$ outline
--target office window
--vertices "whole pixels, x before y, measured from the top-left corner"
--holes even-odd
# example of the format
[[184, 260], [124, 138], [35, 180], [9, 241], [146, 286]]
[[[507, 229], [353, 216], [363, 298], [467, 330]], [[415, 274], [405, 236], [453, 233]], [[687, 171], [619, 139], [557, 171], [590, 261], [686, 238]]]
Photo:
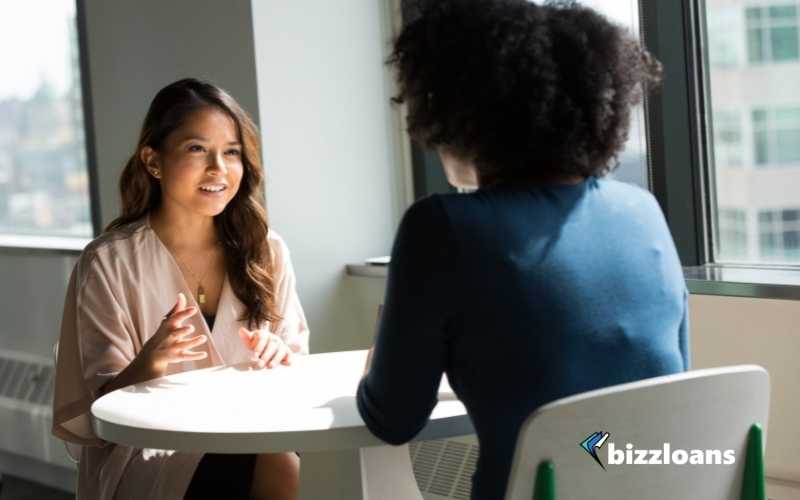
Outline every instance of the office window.
[[4, 70], [0, 81], [0, 236], [52, 236], [89, 238], [93, 233], [90, 211], [88, 171], [85, 141], [75, 0], [33, 0], [3, 5], [0, 9], [0, 65]]
[[798, 30], [798, 7], [797, 3], [779, 5], [752, 7], [746, 9], [747, 40], [749, 61], [753, 63], [796, 61], [800, 56], [800, 34]]
[[758, 215], [759, 245], [760, 256], [763, 260], [780, 263], [800, 261], [800, 209], [783, 209], [781, 210], [772, 210], [760, 211]]
[[759, 167], [765, 167], [795, 163], [800, 163], [800, 107], [780, 109], [757, 109], [752, 112], [754, 142], [755, 164]]
[[[800, 207], [800, 107], [800, 95], [794, 82], [800, 82], [800, 58], [797, 53], [798, 2], [784, 2], [754, 6], [751, 0], [706, 0], [707, 39], [706, 56], [712, 61], [715, 32], [721, 30], [728, 36], [731, 29], [739, 29], [739, 39], [746, 40], [748, 60], [753, 63], [782, 62], [778, 64], [724, 66], [710, 64], [706, 82], [710, 101], [706, 103], [711, 121], [710, 145], [715, 165], [710, 165], [711, 213], [710, 227], [715, 238], [709, 260], [719, 262], [743, 262], [758, 264], [781, 262], [800, 264], [800, 255], [793, 248], [794, 233], [783, 234], [783, 210], [765, 211], [765, 207]], [[741, 24], [732, 22], [738, 9]]]

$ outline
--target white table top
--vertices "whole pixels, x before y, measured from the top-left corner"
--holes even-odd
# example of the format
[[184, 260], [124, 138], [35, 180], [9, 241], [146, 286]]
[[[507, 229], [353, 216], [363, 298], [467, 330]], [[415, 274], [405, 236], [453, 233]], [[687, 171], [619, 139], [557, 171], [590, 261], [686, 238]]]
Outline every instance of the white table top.
[[[120, 389], [98, 399], [91, 408], [97, 435], [108, 441], [143, 448], [224, 453], [249, 453], [290, 451], [318, 451], [360, 448], [385, 444], [368, 431], [356, 408], [355, 393], [365, 364], [366, 351], [348, 351], [295, 357], [291, 367], [280, 366], [271, 370], [253, 369], [246, 365], [218, 367], [181, 373]], [[455, 397], [444, 378], [439, 393], [439, 401], [428, 423], [415, 440], [437, 439], [474, 433], [464, 407]]]

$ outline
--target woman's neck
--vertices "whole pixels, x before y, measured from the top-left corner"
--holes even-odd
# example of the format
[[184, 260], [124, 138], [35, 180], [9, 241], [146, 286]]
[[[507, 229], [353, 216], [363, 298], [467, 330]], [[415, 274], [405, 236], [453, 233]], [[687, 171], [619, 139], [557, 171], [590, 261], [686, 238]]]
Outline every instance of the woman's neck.
[[217, 246], [219, 241], [214, 222], [213, 217], [182, 213], [172, 210], [168, 210], [162, 206], [150, 214], [150, 225], [165, 245], [174, 252], [180, 252], [187, 251], [191, 252], [200, 251]]

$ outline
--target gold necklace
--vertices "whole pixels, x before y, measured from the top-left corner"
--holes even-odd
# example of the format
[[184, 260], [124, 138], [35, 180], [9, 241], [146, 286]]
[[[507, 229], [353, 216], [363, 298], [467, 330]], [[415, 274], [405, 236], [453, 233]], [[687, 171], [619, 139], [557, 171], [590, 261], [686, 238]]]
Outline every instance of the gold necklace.
[[196, 293], [197, 301], [200, 306], [204, 305], [206, 301], [206, 296], [204, 288], [202, 283], [211, 267], [211, 263], [208, 264], [202, 278], [198, 280], [196, 275], [189, 266], [176, 257], [179, 267], [185, 267], [189, 273], [197, 282], [197, 289]]

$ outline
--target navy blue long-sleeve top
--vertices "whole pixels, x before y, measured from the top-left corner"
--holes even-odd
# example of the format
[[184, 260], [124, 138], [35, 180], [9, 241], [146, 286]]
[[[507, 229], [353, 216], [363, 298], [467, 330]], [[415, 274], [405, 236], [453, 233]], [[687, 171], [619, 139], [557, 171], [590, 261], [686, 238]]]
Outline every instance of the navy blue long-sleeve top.
[[468, 194], [434, 195], [416, 202], [403, 217], [393, 246], [383, 313], [379, 324], [372, 366], [357, 390], [358, 409], [370, 431], [392, 445], [407, 442], [422, 429], [437, 401], [438, 386], [443, 372], [470, 415], [481, 447], [473, 488], [472, 499], [503, 499], [520, 425], [536, 408], [555, 399], [601, 387], [682, 371], [689, 367], [687, 292], [677, 252], [659, 206], [651, 194], [629, 184], [591, 177], [578, 184], [519, 189], [487, 189]]

